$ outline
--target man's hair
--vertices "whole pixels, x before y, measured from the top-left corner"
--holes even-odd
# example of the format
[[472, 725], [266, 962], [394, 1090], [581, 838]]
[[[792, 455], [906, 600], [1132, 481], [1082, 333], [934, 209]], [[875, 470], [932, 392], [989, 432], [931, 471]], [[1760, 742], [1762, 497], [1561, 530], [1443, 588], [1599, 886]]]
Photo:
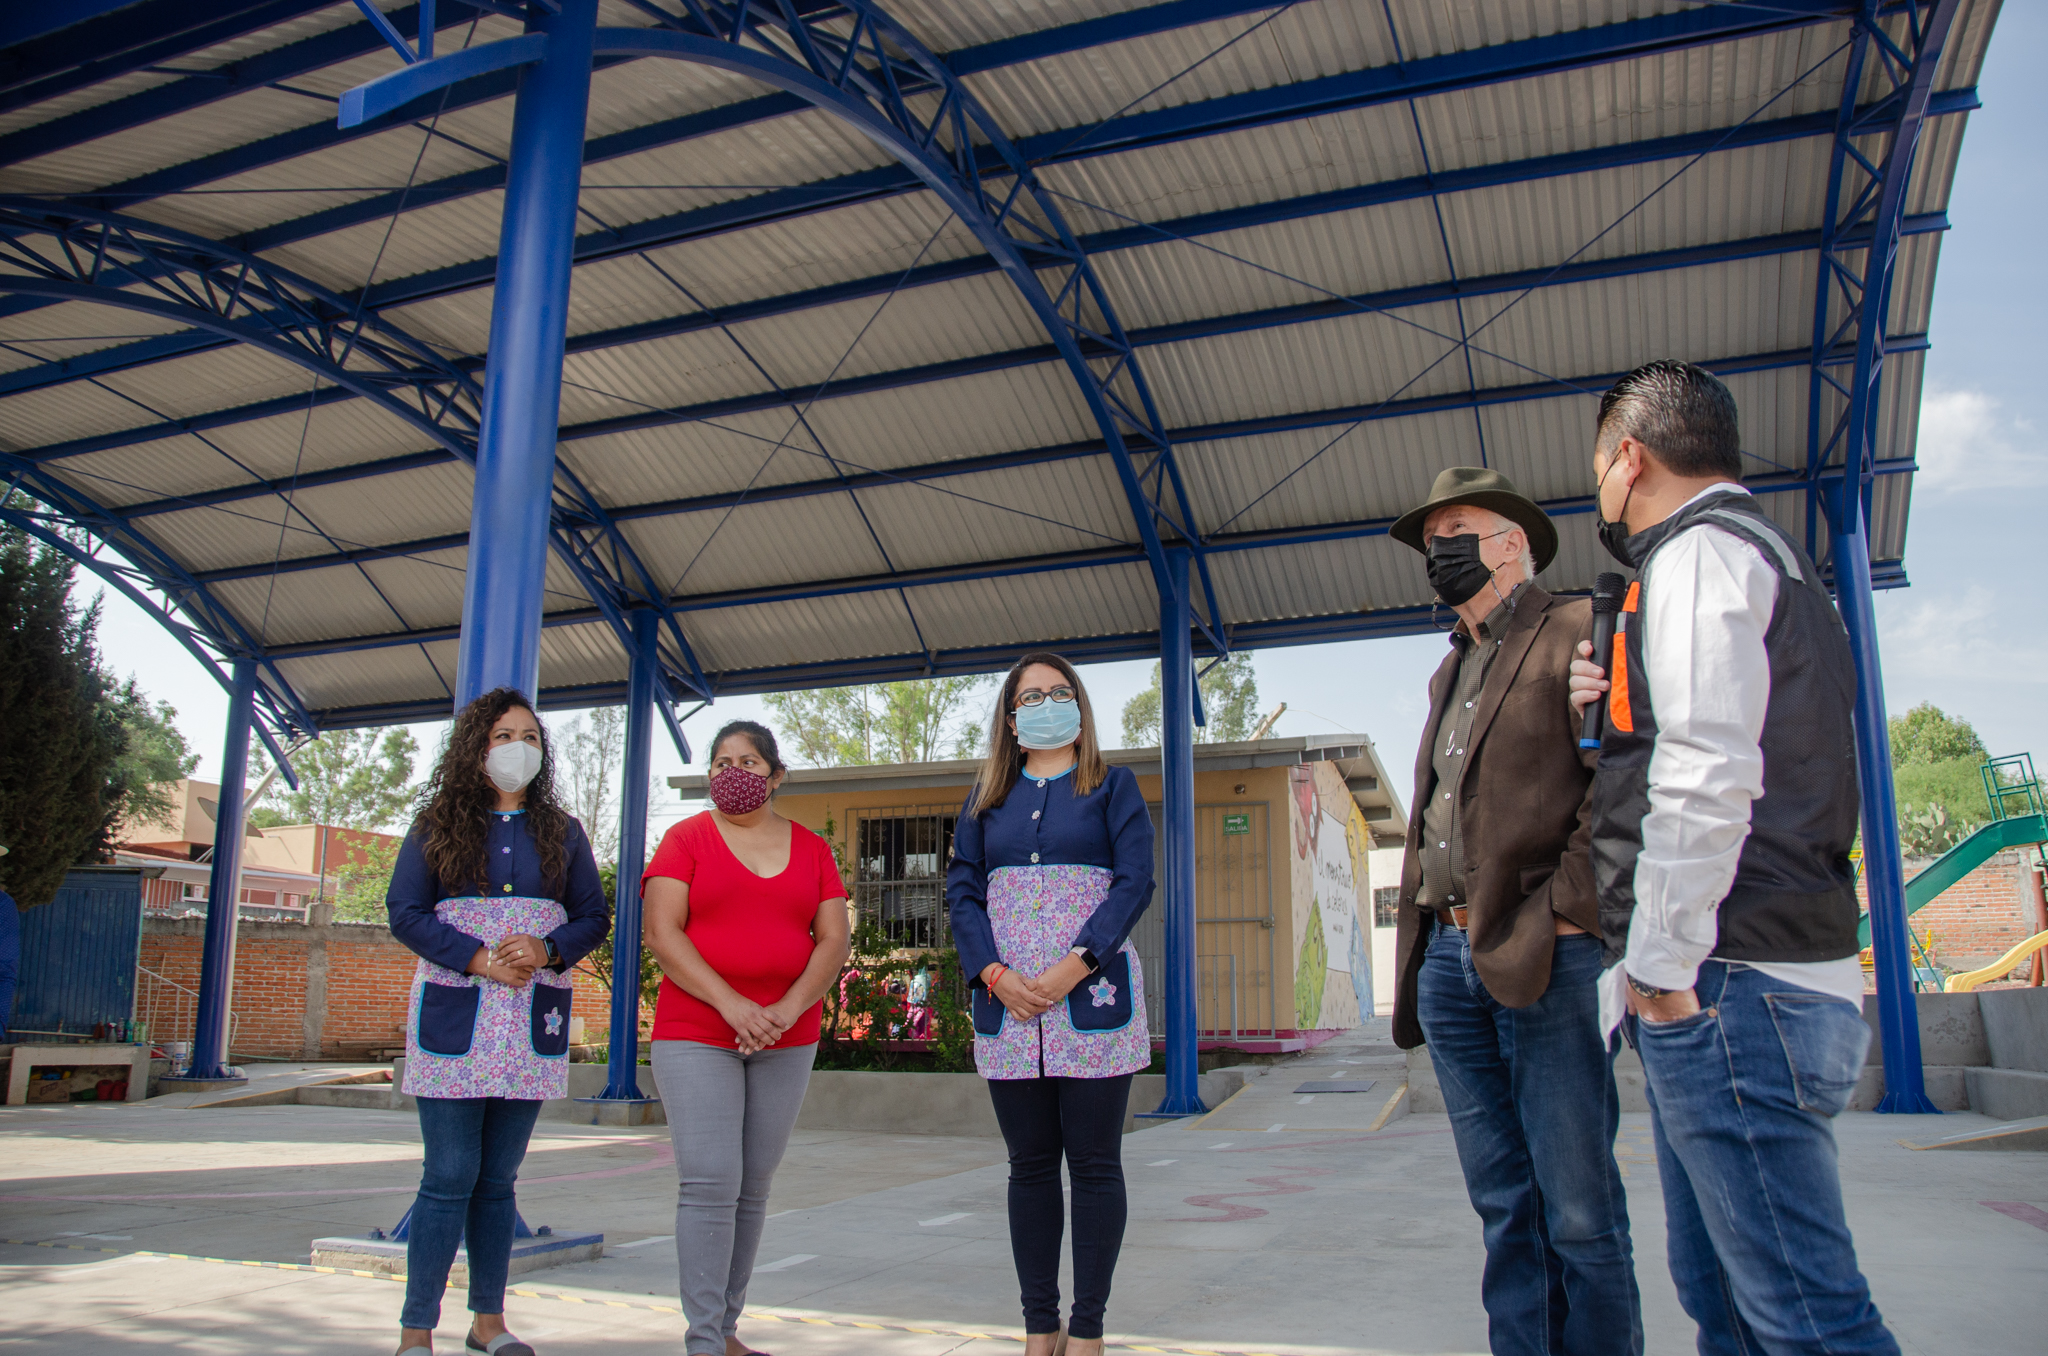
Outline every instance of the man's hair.
[[1494, 520], [1496, 532], [1521, 531], [1524, 537], [1524, 551], [1516, 558], [1525, 570], [1525, 579], [1533, 582], [1538, 572], [1538, 568], [1529, 532], [1520, 524], [1497, 512], [1488, 511]]
[[1681, 477], [1723, 476], [1739, 480], [1741, 473], [1738, 414], [1733, 396], [1719, 379], [1698, 365], [1676, 360], [1659, 360], [1641, 366], [1623, 376], [1602, 396], [1597, 425], [1596, 444], [1610, 450], [1622, 437], [1631, 437], [1645, 445], [1668, 470]]

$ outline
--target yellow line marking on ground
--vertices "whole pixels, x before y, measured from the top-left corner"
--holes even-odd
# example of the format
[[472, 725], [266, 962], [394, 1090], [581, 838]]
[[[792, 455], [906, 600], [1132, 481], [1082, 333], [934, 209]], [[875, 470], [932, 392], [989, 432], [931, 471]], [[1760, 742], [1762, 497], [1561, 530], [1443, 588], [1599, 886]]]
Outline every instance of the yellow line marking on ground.
[[1251, 1090], [1253, 1084], [1249, 1080], [1203, 1117], [1196, 1118], [1187, 1123], [1186, 1128], [1193, 1129], [1207, 1128], [1209, 1122], [1215, 1119], [1225, 1108]]
[[[407, 1277], [402, 1274], [284, 1262], [215, 1258], [142, 1249], [128, 1250], [56, 1242], [0, 1238], [0, 1244], [116, 1255], [134, 1256], [325, 1275], [340, 1275], [372, 1280], [403, 1283]], [[757, 1321], [796, 1322], [829, 1327], [940, 1336], [966, 1340], [1024, 1342], [1022, 1335], [879, 1323], [871, 1321], [768, 1312], [749, 1309], [742, 1316]], [[553, 1292], [508, 1286], [508, 1293], [521, 1298], [549, 1300], [580, 1305], [593, 1304], [678, 1316], [682, 1311], [674, 1306], [605, 1299], [599, 1300]], [[1108, 1342], [1105, 1349], [1183, 1356], [1278, 1356], [1277, 1353]]]

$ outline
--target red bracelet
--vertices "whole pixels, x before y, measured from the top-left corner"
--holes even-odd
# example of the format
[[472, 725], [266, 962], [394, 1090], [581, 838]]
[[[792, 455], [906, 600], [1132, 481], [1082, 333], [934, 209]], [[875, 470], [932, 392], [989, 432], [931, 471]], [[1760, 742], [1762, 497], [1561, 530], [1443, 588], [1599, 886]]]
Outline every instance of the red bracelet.
[[997, 961], [998, 969], [998, 973], [993, 980], [987, 981], [987, 986], [991, 994], [996, 984], [1004, 974], [1008, 973], [1010, 967]]

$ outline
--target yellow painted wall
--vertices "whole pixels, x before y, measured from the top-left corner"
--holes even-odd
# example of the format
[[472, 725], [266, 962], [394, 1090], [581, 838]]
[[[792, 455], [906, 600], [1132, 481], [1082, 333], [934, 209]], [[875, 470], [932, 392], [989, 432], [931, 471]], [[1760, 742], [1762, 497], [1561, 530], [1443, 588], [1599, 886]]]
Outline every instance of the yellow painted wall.
[[[1263, 856], [1265, 884], [1274, 926], [1212, 923], [1199, 929], [1205, 969], [1200, 1020], [1204, 1030], [1228, 1029], [1228, 997], [1211, 991], [1224, 983], [1228, 955], [1236, 955], [1240, 1030], [1349, 1028], [1360, 1021], [1359, 997], [1348, 973], [1329, 966], [1315, 903], [1315, 851], [1304, 829], [1304, 806], [1314, 805], [1318, 834], [1333, 822], [1340, 825], [1356, 875], [1356, 926], [1371, 927], [1370, 890], [1366, 861], [1370, 835], [1334, 764], [1196, 773], [1196, 804], [1211, 832], [1198, 839], [1198, 921], [1249, 915], [1228, 910], [1252, 908], [1259, 894], [1217, 874]], [[934, 784], [920, 789], [852, 792], [792, 791], [777, 796], [777, 810], [846, 849], [861, 813], [956, 814], [969, 791], [965, 780], [953, 785]], [[1256, 850], [1216, 831], [1225, 814], [1256, 812], [1262, 806], [1266, 834]], [[1160, 777], [1140, 776], [1140, 789], [1151, 804], [1160, 800]], [[1321, 963], [1304, 972], [1301, 963], [1304, 947]], [[1364, 991], [1371, 993], [1369, 931]], [[1305, 778], [1297, 795], [1290, 776]], [[1308, 931], [1312, 915], [1320, 931]]]

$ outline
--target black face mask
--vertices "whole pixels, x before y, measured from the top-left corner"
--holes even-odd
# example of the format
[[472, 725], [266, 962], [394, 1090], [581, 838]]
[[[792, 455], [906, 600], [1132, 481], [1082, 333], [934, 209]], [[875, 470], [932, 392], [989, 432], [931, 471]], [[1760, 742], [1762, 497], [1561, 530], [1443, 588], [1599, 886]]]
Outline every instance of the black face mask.
[[1440, 599], [1449, 606], [1455, 607], [1467, 601], [1488, 584], [1492, 573], [1480, 559], [1480, 538], [1477, 534], [1467, 533], [1453, 537], [1432, 537], [1428, 545], [1426, 569], [1429, 581]]
[[[1599, 499], [1606, 478], [1604, 474], [1596, 488], [1595, 505], [1598, 538], [1602, 546], [1611, 557], [1631, 569], [1637, 569], [1640, 563], [1634, 550], [1627, 545], [1630, 530], [1624, 521], [1627, 507], [1633, 491], [1633, 482], [1628, 486], [1618, 520], [1610, 521], [1601, 516]], [[1618, 460], [1610, 461], [1609, 473], [1618, 464]]]

